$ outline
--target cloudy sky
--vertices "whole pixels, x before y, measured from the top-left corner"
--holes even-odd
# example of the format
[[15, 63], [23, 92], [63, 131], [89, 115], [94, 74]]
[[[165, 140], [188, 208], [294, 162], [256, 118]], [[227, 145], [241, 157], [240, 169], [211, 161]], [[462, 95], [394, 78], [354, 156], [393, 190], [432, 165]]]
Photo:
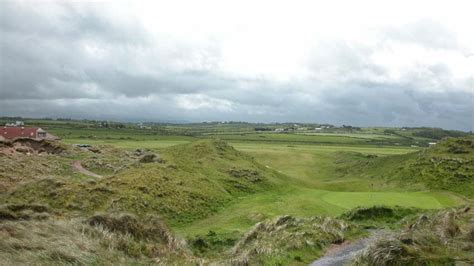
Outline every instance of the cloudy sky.
[[63, 117], [139, 121], [211, 121], [222, 120], [272, 122], [319, 122], [365, 126], [433, 126], [453, 129], [474, 130], [474, 4], [468, 1], [312, 1], [126, 1], [10, 1], [0, 0], [0, 116]]

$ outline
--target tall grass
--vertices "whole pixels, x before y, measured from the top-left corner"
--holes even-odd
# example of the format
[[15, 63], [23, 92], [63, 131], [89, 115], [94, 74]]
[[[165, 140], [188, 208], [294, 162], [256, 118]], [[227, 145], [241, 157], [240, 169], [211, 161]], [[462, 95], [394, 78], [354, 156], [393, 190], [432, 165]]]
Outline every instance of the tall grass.
[[378, 239], [354, 260], [354, 264], [359, 265], [435, 265], [465, 263], [468, 265], [474, 263], [473, 227], [472, 222], [474, 218], [474, 212], [468, 208], [464, 209], [450, 210], [443, 210], [437, 213], [430, 215], [422, 215], [417, 219], [412, 220], [404, 230], [392, 235]]
[[231, 264], [241, 265], [267, 263], [284, 264], [309, 262], [319, 256], [323, 248], [333, 243], [340, 243], [349, 235], [354, 232], [355, 228], [345, 221], [328, 217], [297, 218], [292, 216], [282, 216], [273, 220], [260, 222], [239, 241], [232, 250]]

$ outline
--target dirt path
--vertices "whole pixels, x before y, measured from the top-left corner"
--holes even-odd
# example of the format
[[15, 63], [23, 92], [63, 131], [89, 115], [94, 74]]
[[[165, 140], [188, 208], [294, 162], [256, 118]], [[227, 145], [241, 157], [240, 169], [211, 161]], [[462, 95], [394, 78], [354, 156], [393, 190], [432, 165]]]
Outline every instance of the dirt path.
[[72, 165], [74, 169], [85, 175], [91, 176], [97, 178], [102, 178], [102, 176], [92, 172], [86, 169], [81, 165], [81, 161], [79, 160], [75, 161], [74, 161]]
[[356, 241], [346, 242], [329, 248], [325, 255], [311, 264], [311, 266], [339, 266], [348, 265], [351, 260], [360, 252], [364, 250], [366, 247], [377, 239], [382, 235], [382, 231], [373, 231], [370, 237], [357, 240]]

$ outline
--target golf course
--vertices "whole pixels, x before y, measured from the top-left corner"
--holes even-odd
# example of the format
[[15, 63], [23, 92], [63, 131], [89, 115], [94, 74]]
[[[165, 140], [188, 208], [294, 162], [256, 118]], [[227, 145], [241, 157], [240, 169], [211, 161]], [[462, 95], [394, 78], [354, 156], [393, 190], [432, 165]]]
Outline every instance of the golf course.
[[[427, 128], [347, 128], [329, 127], [321, 132], [308, 125], [290, 125], [285, 133], [274, 132], [283, 125], [267, 125], [264, 132], [259, 131], [261, 125], [245, 124], [154, 124], [144, 129], [132, 123], [120, 123], [104, 126], [93, 121], [72, 121], [26, 120], [30, 124], [40, 126], [61, 140], [36, 142], [27, 140], [3, 143], [1, 161], [2, 215], [12, 230], [20, 234], [1, 244], [9, 248], [0, 253], [5, 261], [18, 261], [15, 245], [31, 248], [31, 243], [19, 236], [29, 227], [39, 231], [34, 241], [47, 241], [54, 233], [38, 234], [60, 226], [64, 231], [57, 241], [43, 247], [48, 252], [58, 252], [56, 245], [71, 240], [87, 243], [90, 251], [75, 256], [79, 244], [70, 245], [59, 256], [29, 251], [25, 261], [62, 262], [69, 260], [81, 263], [102, 263], [100, 256], [117, 256], [110, 261], [133, 263], [151, 262], [157, 256], [172, 264], [216, 263], [245, 264], [307, 264], [322, 256], [331, 244], [360, 239], [368, 235], [368, 229], [391, 230], [394, 234], [421, 215], [436, 215], [447, 210], [459, 210], [473, 203], [473, 135]], [[439, 257], [421, 252], [414, 261], [437, 261]], [[74, 235], [83, 225], [88, 234]], [[440, 140], [425, 136], [445, 134]], [[158, 230], [156, 235], [149, 235], [148, 230]], [[470, 258], [469, 253], [462, 253], [462, 257]], [[106, 247], [112, 247], [115, 253], [110, 253]]]

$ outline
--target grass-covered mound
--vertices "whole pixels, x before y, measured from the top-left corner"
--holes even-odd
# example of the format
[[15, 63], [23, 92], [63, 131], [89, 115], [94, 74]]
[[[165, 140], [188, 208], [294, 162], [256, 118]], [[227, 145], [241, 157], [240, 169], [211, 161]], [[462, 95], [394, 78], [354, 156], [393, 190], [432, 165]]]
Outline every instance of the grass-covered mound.
[[462, 194], [471, 198], [474, 197], [474, 137], [466, 137], [464, 138], [448, 138], [441, 141], [437, 144], [433, 146], [411, 154], [398, 155], [381, 157], [361, 155], [346, 163], [339, 170], [344, 176], [352, 176], [366, 178], [384, 179], [405, 187], [423, 189], [446, 190], [456, 192]]
[[17, 139], [18, 140], [4, 142], [0, 141], [0, 196], [4, 193], [12, 189], [18, 185], [45, 177], [71, 175], [72, 173], [68, 157], [73, 153], [69, 147], [59, 142], [47, 140]]
[[399, 232], [381, 237], [376, 241], [365, 251], [356, 258], [355, 265], [467, 265], [471, 265], [474, 261], [474, 226], [472, 222], [474, 218], [474, 211], [467, 207], [462, 209], [454, 210], [444, 210], [431, 215], [422, 215], [417, 218], [412, 220], [405, 229]]
[[341, 215], [340, 216], [341, 219], [345, 219], [354, 222], [362, 223], [369, 226], [379, 226], [382, 224], [388, 225], [392, 225], [407, 217], [413, 216], [421, 211], [420, 209], [413, 208], [391, 207], [379, 205], [380, 206], [365, 207], [361, 207], [349, 210]]
[[231, 257], [231, 263], [238, 265], [292, 265], [297, 264], [306, 265], [311, 262], [316, 258], [322, 255], [323, 250], [330, 245], [336, 243], [342, 243], [345, 239], [361, 232], [345, 220], [326, 217], [300, 218], [289, 216], [283, 216], [275, 219], [258, 223], [233, 247]]
[[97, 211], [131, 212], [141, 216], [148, 214], [159, 214], [172, 223], [183, 223], [207, 216], [238, 196], [265, 190], [271, 186], [271, 180], [276, 178], [277, 174], [257, 163], [250, 157], [236, 150], [223, 141], [215, 140], [204, 140], [168, 148], [161, 153], [162, 158], [159, 162], [145, 163], [138, 162], [121, 171], [117, 175], [95, 180], [82, 181], [63, 178], [46, 178], [25, 184], [5, 195], [5, 201], [11, 203], [34, 203], [45, 204], [60, 210], [91, 214]]
[[141, 219], [129, 214], [103, 214], [94, 216], [88, 219], [56, 219], [52, 218], [20, 220], [0, 220], [0, 260], [2, 265], [31, 265], [111, 265], [166, 264], [183, 265], [198, 264], [198, 262], [188, 249], [185, 241], [175, 237], [165, 224], [159, 218], [151, 216]]

